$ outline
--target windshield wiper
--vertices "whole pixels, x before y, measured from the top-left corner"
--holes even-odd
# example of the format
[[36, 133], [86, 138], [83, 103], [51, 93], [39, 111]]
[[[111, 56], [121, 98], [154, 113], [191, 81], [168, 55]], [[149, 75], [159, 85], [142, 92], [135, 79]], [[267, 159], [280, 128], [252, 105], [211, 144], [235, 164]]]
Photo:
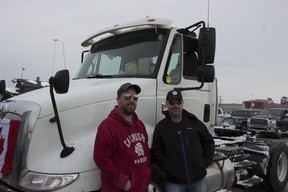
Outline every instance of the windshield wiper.
[[107, 75], [97, 74], [97, 75], [86, 77], [90, 79], [91, 78], [110, 78], [113, 76], [111, 75]]

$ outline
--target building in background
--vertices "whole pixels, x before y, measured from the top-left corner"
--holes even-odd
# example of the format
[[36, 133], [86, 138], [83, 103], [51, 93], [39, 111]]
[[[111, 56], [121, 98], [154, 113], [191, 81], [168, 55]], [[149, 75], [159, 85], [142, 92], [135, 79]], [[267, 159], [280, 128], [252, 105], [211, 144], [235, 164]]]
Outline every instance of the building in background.
[[263, 99], [259, 99], [243, 101], [243, 109], [260, 110], [270, 108], [288, 108], [288, 98], [285, 96], [283, 96], [280, 101], [280, 103], [274, 103], [274, 102], [271, 98]]
[[45, 82], [41, 82], [39, 77], [37, 77], [36, 80], [20, 79], [13, 79], [12, 82], [17, 84], [15, 86], [17, 94], [20, 94], [35, 90], [41, 88], [50, 86], [49, 85], [49, 83]]
[[6, 83], [5, 80], [1, 80], [0, 83], [0, 101], [2, 101], [10, 98], [17, 95], [21, 94], [38, 89], [49, 86], [49, 83], [45, 82], [41, 82], [39, 77], [37, 77], [36, 80], [20, 79], [13, 79], [12, 82], [16, 84], [15, 87], [15, 88], [6, 87]]
[[242, 104], [230, 103], [219, 103], [219, 108], [221, 108], [223, 110], [224, 114], [231, 114], [233, 110], [245, 109], [256, 110], [258, 111], [269, 108], [288, 108], [288, 97], [284, 96], [283, 96], [280, 101], [280, 103], [274, 103], [274, 102], [271, 98], [263, 99], [259, 99], [243, 101]]

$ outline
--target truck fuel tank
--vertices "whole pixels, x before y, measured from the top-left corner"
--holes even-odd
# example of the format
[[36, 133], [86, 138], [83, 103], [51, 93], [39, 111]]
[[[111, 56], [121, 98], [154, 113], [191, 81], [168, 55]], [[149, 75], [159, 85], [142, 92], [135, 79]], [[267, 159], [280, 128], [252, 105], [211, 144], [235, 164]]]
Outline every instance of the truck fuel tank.
[[214, 160], [212, 164], [207, 168], [207, 175], [206, 175], [208, 187], [207, 185], [207, 191], [216, 191], [220, 189], [228, 189], [233, 185], [235, 177], [235, 172], [234, 167], [232, 163], [228, 157], [222, 153], [216, 151], [214, 155]]

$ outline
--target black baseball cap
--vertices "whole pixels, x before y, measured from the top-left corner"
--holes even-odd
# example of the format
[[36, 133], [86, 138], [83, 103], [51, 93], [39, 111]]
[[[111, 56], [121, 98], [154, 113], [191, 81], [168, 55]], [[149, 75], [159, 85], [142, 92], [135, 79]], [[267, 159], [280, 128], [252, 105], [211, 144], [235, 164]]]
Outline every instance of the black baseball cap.
[[138, 95], [141, 91], [141, 89], [138, 85], [129, 83], [124, 83], [126, 84], [121, 85], [117, 92], [117, 96], [119, 97], [121, 93], [125, 91], [130, 88], [133, 88], [136, 92]]
[[174, 99], [183, 100], [182, 95], [180, 90], [174, 90], [176, 89], [172, 90], [168, 92], [166, 97], [166, 101], [170, 101]]

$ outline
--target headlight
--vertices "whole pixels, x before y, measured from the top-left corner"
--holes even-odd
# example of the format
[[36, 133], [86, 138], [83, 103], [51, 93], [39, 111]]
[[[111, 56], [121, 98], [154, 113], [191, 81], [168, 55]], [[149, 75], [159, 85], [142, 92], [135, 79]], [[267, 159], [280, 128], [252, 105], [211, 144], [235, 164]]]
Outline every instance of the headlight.
[[70, 184], [77, 179], [78, 175], [79, 174], [70, 174], [60, 175], [44, 174], [29, 172], [22, 178], [20, 182], [20, 186], [24, 189], [35, 191], [47, 191], [56, 190]]
[[268, 123], [274, 125], [276, 125], [276, 120], [269, 120]]
[[247, 123], [250, 123], [251, 119], [252, 118], [248, 118], [247, 121]]

